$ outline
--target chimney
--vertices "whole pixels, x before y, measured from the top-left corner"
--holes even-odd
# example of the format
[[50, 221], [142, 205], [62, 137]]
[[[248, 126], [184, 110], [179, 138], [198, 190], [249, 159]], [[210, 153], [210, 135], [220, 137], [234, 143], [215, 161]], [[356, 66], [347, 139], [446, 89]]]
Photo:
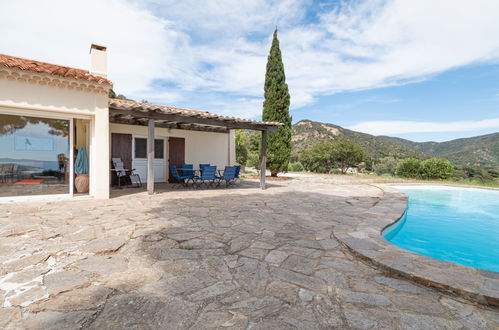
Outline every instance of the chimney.
[[94, 44], [92, 44], [90, 50], [90, 71], [89, 69], [90, 74], [96, 75], [104, 77], [107, 77], [107, 58], [106, 47]]

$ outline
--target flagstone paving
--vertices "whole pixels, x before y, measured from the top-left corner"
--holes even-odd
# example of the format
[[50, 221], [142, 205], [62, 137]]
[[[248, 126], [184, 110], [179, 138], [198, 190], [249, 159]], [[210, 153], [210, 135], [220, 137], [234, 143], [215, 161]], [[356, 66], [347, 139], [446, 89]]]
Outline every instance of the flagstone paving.
[[[201, 190], [176, 190], [150, 196], [130, 189], [120, 192], [121, 196], [108, 200], [80, 200], [0, 204], [0, 328], [15, 329], [208, 329], [318, 329], [341, 328], [434, 329], [493, 329], [499, 327], [499, 311], [393, 276], [355, 256], [334, 238], [333, 230], [369, 218], [373, 208], [387, 197], [382, 188], [365, 183], [348, 182], [344, 179], [339, 183], [316, 177], [273, 183], [266, 191], [256, 190], [257, 182], [243, 181], [238, 188]], [[387, 209], [386, 216], [395, 218], [398, 212]]]

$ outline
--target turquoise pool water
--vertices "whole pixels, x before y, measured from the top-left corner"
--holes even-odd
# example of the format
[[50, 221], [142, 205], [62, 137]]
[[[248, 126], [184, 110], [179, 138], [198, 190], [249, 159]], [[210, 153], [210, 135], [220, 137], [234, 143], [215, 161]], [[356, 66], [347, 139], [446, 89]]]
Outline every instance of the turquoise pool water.
[[472, 267], [499, 272], [499, 191], [495, 190], [438, 186], [394, 186], [409, 196], [408, 208], [404, 216], [401, 220], [384, 230], [382, 234], [388, 241], [403, 248], [423, 255]]

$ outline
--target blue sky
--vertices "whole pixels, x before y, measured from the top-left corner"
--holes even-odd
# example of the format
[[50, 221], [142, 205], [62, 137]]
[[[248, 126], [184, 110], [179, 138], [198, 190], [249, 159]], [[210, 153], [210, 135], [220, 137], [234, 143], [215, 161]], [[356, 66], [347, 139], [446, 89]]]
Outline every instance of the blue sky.
[[[472, 65], [447, 71], [428, 78], [424, 81], [398, 86], [372, 89], [354, 92], [345, 92], [323, 97], [315, 104], [294, 110], [293, 115], [294, 122], [304, 119], [310, 119], [338, 124], [338, 125], [358, 130], [363, 128], [359, 123], [359, 117], [363, 122], [386, 121], [402, 121], [411, 122], [400, 126], [400, 131], [392, 129], [390, 135], [404, 138], [415, 141], [441, 141], [499, 132], [498, 123], [494, 122], [489, 125], [473, 125], [478, 121], [499, 117], [499, 65], [495, 63], [487, 64]], [[427, 132], [399, 132], [410, 130], [406, 126], [412, 126], [414, 122], [430, 122], [440, 124], [439, 131], [429, 128]], [[380, 129], [374, 130], [369, 127], [368, 131], [377, 135], [388, 135], [383, 130], [384, 125], [380, 124]], [[445, 124], [453, 121], [455, 128], [444, 129]]]
[[261, 113], [266, 59], [273, 30], [277, 25], [291, 97], [291, 113], [294, 120], [309, 119], [332, 123], [371, 134], [397, 136], [418, 141], [436, 140], [440, 141], [499, 131], [499, 3], [495, 0], [383, 0], [323, 1], [301, 0], [182, 0], [78, 0], [72, 1], [52, 0], [49, 4], [33, 0], [20, 0], [0, 3], [0, 53], [14, 55], [88, 69], [88, 46], [93, 42], [108, 46], [109, 78], [114, 82], [116, 91], [134, 99], [181, 107], [207, 110], [226, 115], [257, 119]]

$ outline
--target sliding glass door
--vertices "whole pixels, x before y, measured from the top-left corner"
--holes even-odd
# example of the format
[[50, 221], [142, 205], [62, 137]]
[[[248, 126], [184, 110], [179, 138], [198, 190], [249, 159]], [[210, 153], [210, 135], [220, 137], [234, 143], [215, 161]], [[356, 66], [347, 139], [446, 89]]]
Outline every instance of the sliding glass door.
[[62, 119], [4, 114], [0, 113], [0, 197], [63, 194], [68, 194], [72, 193], [71, 181], [73, 176], [71, 175], [72, 167], [72, 153], [70, 147], [72, 141], [71, 119]]

